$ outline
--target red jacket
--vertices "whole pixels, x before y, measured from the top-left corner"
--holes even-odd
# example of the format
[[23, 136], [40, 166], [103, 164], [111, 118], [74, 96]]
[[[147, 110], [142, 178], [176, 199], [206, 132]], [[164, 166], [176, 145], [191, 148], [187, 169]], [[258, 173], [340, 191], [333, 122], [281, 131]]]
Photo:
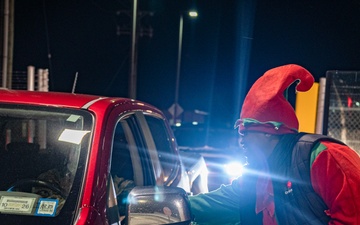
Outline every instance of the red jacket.
[[326, 212], [331, 218], [330, 224], [338, 225], [351, 224], [360, 224], [360, 158], [358, 154], [346, 146], [326, 141], [328, 142], [322, 142], [316, 151], [318, 153], [314, 159], [311, 168], [311, 178], [314, 191], [319, 194], [329, 208]]
[[[311, 184], [315, 191], [322, 199], [328, 208], [325, 212], [330, 218], [329, 224], [337, 225], [352, 224], [360, 224], [360, 157], [356, 152], [347, 146], [329, 141], [322, 141], [312, 149], [310, 160], [310, 170]], [[273, 196], [274, 196], [271, 180], [261, 177], [257, 183], [257, 212], [263, 211], [263, 224], [270, 225], [277, 225]]]

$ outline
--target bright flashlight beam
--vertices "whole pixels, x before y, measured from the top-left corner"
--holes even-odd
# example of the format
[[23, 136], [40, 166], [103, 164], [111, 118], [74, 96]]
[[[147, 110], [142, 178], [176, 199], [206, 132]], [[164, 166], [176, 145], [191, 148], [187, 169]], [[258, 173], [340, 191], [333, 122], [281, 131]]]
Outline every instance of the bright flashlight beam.
[[225, 172], [229, 175], [233, 177], [238, 177], [242, 175], [243, 173], [243, 165], [241, 163], [237, 162], [234, 162], [227, 164], [224, 166]]

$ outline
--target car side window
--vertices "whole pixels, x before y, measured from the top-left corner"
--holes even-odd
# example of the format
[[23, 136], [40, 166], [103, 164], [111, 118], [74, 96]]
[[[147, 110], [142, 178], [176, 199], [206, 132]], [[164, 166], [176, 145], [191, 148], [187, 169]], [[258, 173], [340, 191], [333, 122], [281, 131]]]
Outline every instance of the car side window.
[[142, 186], [148, 184], [144, 178], [149, 176], [144, 174], [144, 166], [141, 166], [147, 161], [142, 159], [143, 145], [143, 137], [139, 133], [139, 128], [136, 121], [135, 114], [131, 113], [120, 118], [120, 119], [115, 126], [113, 133], [112, 147], [112, 151], [110, 163], [110, 172], [115, 191], [115, 195], [117, 200], [117, 205], [120, 216], [125, 215], [127, 199], [129, 192], [136, 186]]
[[177, 165], [179, 165], [178, 158], [176, 155], [171, 138], [167, 130], [163, 119], [155, 117], [149, 115], [145, 115], [145, 117], [152, 135], [156, 148], [158, 156], [164, 175], [164, 179], [165, 184], [167, 180], [170, 177]]
[[129, 144], [126, 138], [124, 129], [121, 122], [119, 122], [116, 127], [114, 132], [113, 145], [112, 155], [111, 162], [111, 173], [113, 177], [113, 180], [116, 176], [125, 180], [134, 180], [134, 174], [132, 162], [130, 153]]
[[115, 192], [117, 199], [120, 215], [124, 215], [126, 208], [126, 199], [128, 194], [135, 185], [135, 180], [134, 176], [133, 163], [131, 158], [130, 149], [130, 145], [125, 131], [126, 129], [126, 120], [119, 122], [116, 126], [114, 132], [113, 144], [111, 162], [111, 167], [110, 172], [114, 184]]

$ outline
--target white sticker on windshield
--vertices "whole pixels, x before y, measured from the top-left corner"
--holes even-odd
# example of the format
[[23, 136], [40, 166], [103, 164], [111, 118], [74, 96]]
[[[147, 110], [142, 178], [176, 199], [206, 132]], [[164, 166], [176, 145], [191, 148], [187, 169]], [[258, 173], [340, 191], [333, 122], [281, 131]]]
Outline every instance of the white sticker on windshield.
[[72, 115], [68, 117], [67, 120], [67, 121], [71, 122], [75, 122], [81, 117], [77, 115]]
[[14, 213], [31, 214], [36, 198], [25, 197], [5, 196], [1, 196], [0, 203], [0, 212], [7, 213]]
[[90, 132], [91, 131], [81, 130], [76, 130], [68, 129], [64, 129], [64, 130], [61, 134], [58, 139], [60, 141], [62, 141], [75, 144], [80, 144], [82, 140], [82, 139], [86, 134]]
[[50, 199], [42, 198], [40, 199], [39, 200], [39, 204], [36, 212], [35, 215], [40, 216], [55, 216], [56, 210], [58, 203], [58, 199]]

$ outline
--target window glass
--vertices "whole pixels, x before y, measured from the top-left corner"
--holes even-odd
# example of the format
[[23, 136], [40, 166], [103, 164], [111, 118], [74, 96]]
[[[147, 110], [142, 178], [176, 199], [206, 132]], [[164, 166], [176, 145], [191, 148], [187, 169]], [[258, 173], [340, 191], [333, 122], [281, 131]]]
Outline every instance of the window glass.
[[129, 148], [129, 144], [126, 138], [124, 129], [123, 128], [122, 124], [126, 124], [125, 120], [124, 122], [118, 124], [115, 129], [113, 141], [113, 146], [111, 164], [111, 174], [115, 177], [123, 178], [125, 180], [134, 180], [134, 174], [132, 162]]
[[[130, 145], [128, 140], [132, 134], [128, 128], [126, 120], [120, 121], [115, 128], [113, 141], [113, 145], [111, 161], [111, 168], [110, 172], [112, 177], [115, 189], [115, 192], [118, 204], [118, 207], [120, 215], [125, 215], [126, 207], [126, 200], [129, 193], [134, 186], [135, 188], [135, 181], [132, 158], [130, 151]], [[125, 130], [127, 130], [128, 134], [125, 134]]]
[[163, 119], [147, 115], [145, 117], [152, 135], [158, 154], [162, 169], [163, 169], [165, 182], [171, 175], [173, 171], [179, 163], [178, 158], [173, 148], [172, 140], [169, 136]]
[[[18, 223], [27, 224], [20, 221], [29, 216], [37, 216], [36, 223], [33, 219], [33, 224], [42, 224], [42, 217], [53, 217], [55, 221], [71, 220], [66, 211], [74, 212], [82, 179], [82, 175], [88, 151], [92, 125], [92, 115], [80, 110], [70, 110], [47, 107], [31, 107], [3, 105], [0, 108], [0, 171], [2, 175], [0, 179], [0, 214], [11, 214], [19, 215]], [[11, 217], [0, 218], [0, 220], [6, 219]]]

